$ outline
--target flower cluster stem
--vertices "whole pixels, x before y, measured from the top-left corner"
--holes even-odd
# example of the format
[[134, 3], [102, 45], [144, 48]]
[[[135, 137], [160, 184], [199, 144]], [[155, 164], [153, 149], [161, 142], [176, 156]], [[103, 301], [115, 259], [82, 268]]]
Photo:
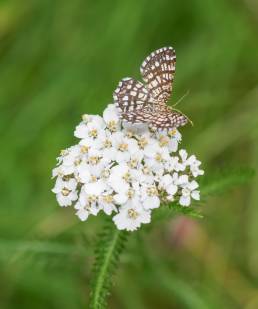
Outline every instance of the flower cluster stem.
[[106, 227], [103, 233], [101, 234], [97, 245], [96, 252], [95, 262], [92, 275], [92, 282], [91, 286], [92, 288], [90, 296], [90, 301], [89, 308], [94, 309], [99, 309], [106, 308], [107, 298], [110, 293], [110, 290], [112, 286], [112, 277], [117, 267], [121, 253], [124, 248], [128, 233], [124, 231], [119, 230], [113, 225]]

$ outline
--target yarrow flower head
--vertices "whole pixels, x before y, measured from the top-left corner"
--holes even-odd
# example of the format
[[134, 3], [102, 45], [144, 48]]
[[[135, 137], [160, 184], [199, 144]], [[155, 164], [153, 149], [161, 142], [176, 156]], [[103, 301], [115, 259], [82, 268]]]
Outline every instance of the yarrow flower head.
[[81, 123], [76, 127], [74, 134], [79, 140], [77, 144], [61, 151], [60, 155], [57, 159], [57, 165], [53, 170], [52, 174], [56, 181], [53, 191], [61, 207], [73, 206], [80, 221], [86, 221], [90, 215], [96, 216], [100, 211], [111, 217], [117, 228], [121, 230], [134, 231], [144, 224], [151, 222], [152, 210], [161, 207], [166, 207], [169, 202], [174, 201], [185, 207], [189, 206], [193, 200], [200, 200], [199, 186], [196, 178], [205, 173], [200, 167], [201, 163], [194, 155], [189, 156], [185, 150], [178, 148], [181, 141], [181, 135], [177, 129], [164, 131], [149, 129], [146, 124], [133, 125], [121, 121], [117, 110], [114, 104], [109, 104], [104, 111], [103, 116], [83, 115]]

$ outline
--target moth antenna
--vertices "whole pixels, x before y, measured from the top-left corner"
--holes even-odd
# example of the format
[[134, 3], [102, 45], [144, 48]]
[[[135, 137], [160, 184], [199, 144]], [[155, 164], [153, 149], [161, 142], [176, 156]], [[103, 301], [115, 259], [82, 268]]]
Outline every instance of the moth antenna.
[[187, 92], [173, 105], [172, 106], [173, 108], [179, 104], [187, 95], [188, 97], [188, 95], [190, 92], [190, 90], [187, 90]]
[[174, 108], [173, 109], [173, 110], [181, 114], [186, 117], [189, 122], [193, 127], [194, 125], [194, 124], [192, 120], [186, 115], [179, 110]]

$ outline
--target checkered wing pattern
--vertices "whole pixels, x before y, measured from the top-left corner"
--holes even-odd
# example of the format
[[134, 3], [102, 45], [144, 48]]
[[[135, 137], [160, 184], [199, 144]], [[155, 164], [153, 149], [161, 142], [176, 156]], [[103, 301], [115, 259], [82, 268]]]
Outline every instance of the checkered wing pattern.
[[151, 95], [156, 100], [161, 103], [166, 103], [170, 97], [172, 92], [172, 85], [174, 78], [175, 69], [176, 61], [176, 57], [175, 50], [171, 47], [164, 47], [153, 52], [146, 58], [142, 64], [140, 69], [142, 76]]
[[119, 83], [113, 95], [114, 102], [122, 114], [134, 111], [139, 110], [149, 105], [155, 103], [149, 92], [143, 84], [139, 82], [132, 78], [123, 78]]
[[156, 105], [152, 106], [147, 106], [143, 109], [126, 113], [123, 118], [129, 122], [134, 123], [147, 123], [154, 129], [170, 129], [179, 127], [185, 125], [188, 121], [187, 117], [182, 114], [178, 112], [173, 110], [165, 105]]
[[113, 95], [114, 101], [120, 112], [121, 118], [133, 123], [148, 123], [152, 128], [167, 129], [174, 128], [185, 125], [188, 121], [187, 117], [165, 105], [171, 95], [175, 69], [176, 59], [175, 50], [171, 47], [164, 47], [152, 53], [146, 58], [141, 67], [141, 73], [146, 86], [132, 78], [126, 78], [120, 81]]

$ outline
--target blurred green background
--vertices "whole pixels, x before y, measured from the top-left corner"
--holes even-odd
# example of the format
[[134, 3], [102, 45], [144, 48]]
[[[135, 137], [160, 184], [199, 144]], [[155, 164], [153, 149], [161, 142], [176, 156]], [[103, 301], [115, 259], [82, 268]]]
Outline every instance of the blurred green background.
[[[152, 51], [164, 46], [173, 46], [177, 53], [177, 67], [172, 104], [189, 91], [179, 108], [195, 122], [194, 127], [183, 128], [183, 147], [196, 154], [203, 163], [207, 177], [216, 171], [242, 166], [258, 167], [258, 2], [254, 0], [202, 0], [176, 1], [167, 0], [149, 1], [145, 0], [115, 1], [14, 0], [0, 2], [0, 95], [1, 165], [0, 169], [1, 197], [0, 220], [0, 308], [87, 308], [90, 272], [93, 258], [93, 247], [96, 236], [103, 224], [101, 218], [91, 218], [85, 223], [78, 222], [72, 209], [61, 209], [57, 204], [52, 189], [51, 171], [60, 150], [74, 144], [73, 130], [83, 113], [100, 113], [112, 99], [112, 92], [121, 78], [128, 76], [140, 78], [139, 67], [144, 58]], [[123, 256], [109, 303], [110, 308], [140, 309], [147, 308], [258, 308], [258, 176], [249, 183], [213, 198], [206, 200], [201, 210], [205, 217], [201, 221], [179, 216], [163, 222], [146, 234], [133, 235]]]

